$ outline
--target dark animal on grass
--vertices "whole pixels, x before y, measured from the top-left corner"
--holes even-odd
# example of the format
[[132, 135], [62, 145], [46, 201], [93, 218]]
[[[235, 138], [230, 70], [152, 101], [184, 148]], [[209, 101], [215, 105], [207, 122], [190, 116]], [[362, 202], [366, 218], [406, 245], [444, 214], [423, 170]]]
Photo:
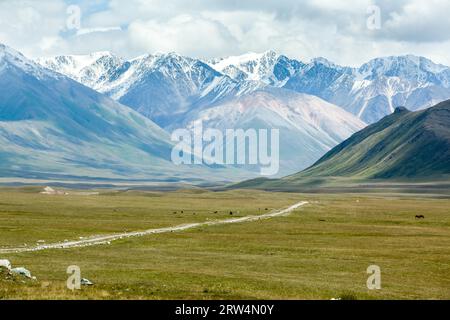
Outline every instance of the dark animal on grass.
[[233, 215], [233, 213], [234, 212], [230, 211], [230, 215]]
[[425, 216], [423, 215], [416, 215], [416, 217], [414, 218], [419, 219], [425, 219]]

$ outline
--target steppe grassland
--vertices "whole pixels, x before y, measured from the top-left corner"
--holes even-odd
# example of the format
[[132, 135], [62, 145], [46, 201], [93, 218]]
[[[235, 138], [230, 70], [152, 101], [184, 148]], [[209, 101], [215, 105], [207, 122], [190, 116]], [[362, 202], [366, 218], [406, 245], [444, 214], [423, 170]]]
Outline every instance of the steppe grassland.
[[[120, 240], [107, 245], [80, 248], [1, 255], [17, 266], [25, 266], [37, 277], [38, 281], [0, 280], [0, 299], [198, 299], [330, 299], [338, 296], [362, 299], [450, 299], [450, 200], [408, 195], [320, 195], [250, 191], [208, 192], [202, 190], [173, 192], [101, 191], [99, 195], [82, 195], [71, 192], [66, 196], [41, 195], [38, 188], [21, 189], [3, 189], [0, 193], [0, 247], [31, 246], [41, 239], [49, 243], [94, 235], [178, 225], [210, 219], [228, 219], [233, 211], [233, 217], [266, 213], [306, 199], [310, 204], [295, 211], [291, 215], [257, 222], [196, 228], [187, 231]], [[66, 288], [66, 270], [69, 265], [79, 265], [83, 276], [95, 282], [95, 286], [72, 292]], [[382, 271], [382, 290], [371, 291], [366, 288], [367, 267], [374, 264], [379, 265]], [[416, 220], [415, 215], [423, 214], [426, 220]]]

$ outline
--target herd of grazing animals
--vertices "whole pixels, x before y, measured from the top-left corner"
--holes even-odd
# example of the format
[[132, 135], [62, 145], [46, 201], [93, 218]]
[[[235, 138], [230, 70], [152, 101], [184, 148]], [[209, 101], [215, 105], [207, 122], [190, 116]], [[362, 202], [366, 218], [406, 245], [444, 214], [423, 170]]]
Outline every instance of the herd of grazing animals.
[[[425, 216], [423, 215], [416, 215], [415, 218], [416, 220], [425, 219]], [[231, 216], [235, 214], [233, 213], [235, 212], [231, 211], [229, 213]], [[177, 214], [179, 212], [175, 211], [174, 210], [173, 214]], [[219, 213], [218, 211], [214, 211], [214, 214], [218, 214]], [[270, 208], [265, 208], [265, 211], [268, 211], [269, 209]], [[184, 210], [182, 210], [181, 213], [182, 215], [184, 212]], [[194, 215], [196, 215], [195, 211], [193, 214]], [[260, 211], [261, 209], [259, 208], [258, 210]], [[326, 221], [324, 220], [319, 220], [322, 221]]]
[[[229, 213], [231, 216], [235, 214], [235, 212], [231, 211]], [[214, 214], [218, 214], [220, 212], [218, 211], [214, 211]], [[178, 214], [178, 211], [174, 211], [173, 214]], [[185, 213], [184, 212], [184, 210], [180, 211], [181, 214]], [[265, 211], [268, 211], [269, 209], [270, 208], [265, 208]], [[196, 212], [193, 212], [193, 215], [196, 215]], [[241, 213], [238, 210], [237, 214]], [[258, 210], [261, 211], [260, 207]]]

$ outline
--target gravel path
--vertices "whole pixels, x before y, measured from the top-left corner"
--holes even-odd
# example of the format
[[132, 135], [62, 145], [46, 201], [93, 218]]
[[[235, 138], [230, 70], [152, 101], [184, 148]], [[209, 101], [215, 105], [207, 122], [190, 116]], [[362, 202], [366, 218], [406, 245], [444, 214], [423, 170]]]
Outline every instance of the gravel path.
[[109, 244], [113, 241], [127, 238], [147, 236], [147, 235], [178, 232], [200, 227], [230, 224], [249, 222], [268, 219], [289, 214], [293, 211], [309, 203], [304, 201], [303, 201], [284, 209], [271, 213], [255, 216], [248, 216], [244, 217], [195, 223], [157, 229], [149, 229], [149, 230], [106, 235], [94, 236], [74, 241], [61, 242], [57, 243], [39, 245], [34, 247], [0, 248], [0, 254], [30, 252], [54, 249], [64, 249], [82, 247], [97, 245]]

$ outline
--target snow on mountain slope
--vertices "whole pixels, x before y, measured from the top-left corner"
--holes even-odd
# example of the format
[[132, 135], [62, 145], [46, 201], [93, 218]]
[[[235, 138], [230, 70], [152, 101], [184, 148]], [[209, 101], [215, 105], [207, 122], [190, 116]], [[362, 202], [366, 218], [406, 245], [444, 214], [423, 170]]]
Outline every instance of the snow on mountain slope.
[[280, 129], [280, 175], [288, 174], [305, 168], [311, 165], [316, 161], [326, 152], [356, 132], [365, 127], [364, 123], [354, 116], [338, 107], [324, 101], [320, 98], [287, 90], [275, 88], [265, 88], [239, 97], [207, 109], [193, 111], [186, 116], [183, 126], [193, 129], [195, 124], [202, 123], [205, 130], [209, 128], [220, 129], [223, 133], [227, 129]]
[[332, 103], [340, 106], [359, 117], [368, 123], [373, 123], [390, 114], [399, 106], [404, 106], [411, 110], [417, 110], [429, 107], [436, 103], [450, 98], [450, 68], [436, 64], [425, 58], [408, 55], [404, 56], [380, 58], [372, 60], [358, 68], [350, 68], [338, 66], [322, 60], [315, 60], [307, 65], [286, 83], [285, 88], [304, 93], [316, 95]]
[[[263, 54], [250, 54], [240, 57], [231, 57], [215, 62], [204, 63], [200, 60], [182, 56], [173, 53], [163, 54], [148, 54], [127, 61], [108, 53], [96, 53], [84, 56], [65, 56], [37, 59], [40, 64], [50, 69], [64, 74], [81, 83], [109, 96], [118, 101], [132, 108], [154, 121], [159, 125], [165, 127], [182, 120], [184, 114], [194, 109], [206, 108], [212, 104], [263, 88], [269, 85], [281, 86], [299, 69], [302, 64], [270, 51]], [[237, 62], [237, 66], [230, 65]]]
[[130, 106], [145, 116], [153, 120], [161, 126], [166, 126], [171, 123], [173, 119], [194, 108], [220, 100], [231, 92], [237, 92], [239, 84], [228, 77], [224, 76], [199, 60], [188, 58], [171, 53], [154, 56], [149, 55], [133, 61], [128, 75], [128, 79], [124, 84], [125, 88], [117, 101]]
[[116, 81], [118, 76], [127, 70], [129, 64], [121, 58], [116, 56], [109, 52], [97, 52], [87, 55], [75, 55], [59, 56], [48, 58], [40, 58], [36, 60], [37, 63], [49, 69], [63, 74], [95, 90], [103, 93], [109, 87], [112, 82]]
[[[267, 91], [250, 94], [260, 87], [261, 81], [245, 81], [239, 82], [215, 70], [201, 61], [173, 54], [145, 55], [129, 61], [122, 61], [121, 72], [106, 74], [118, 74], [113, 80], [102, 83], [99, 79], [108, 78], [101, 76], [106, 69], [100, 67], [113, 64], [104, 61], [121, 61], [109, 54], [97, 54], [75, 59], [55, 59], [64, 65], [69, 61], [76, 61], [63, 68], [48, 62], [40, 62], [53, 69], [63, 70], [75, 77], [73, 70], [83, 70], [83, 75], [94, 75], [89, 81], [84, 77], [78, 77], [79, 81], [87, 84], [100, 84], [99, 91], [109, 94], [149, 118], [156, 120], [170, 130], [190, 126], [193, 121], [201, 120], [204, 116], [213, 117], [215, 121], [205, 123], [218, 129], [241, 128], [281, 128], [281, 138], [283, 145], [281, 152], [281, 160], [282, 164], [280, 174], [292, 173], [311, 164], [325, 152], [365, 125], [342, 110], [323, 101], [318, 98], [284, 90], [267, 87]], [[244, 112], [241, 108], [235, 107], [237, 103], [249, 109]]]
[[87, 56], [74, 56], [39, 59], [39, 63], [55, 71], [65, 74], [79, 82], [111, 97], [119, 102], [131, 107], [140, 113], [154, 121], [161, 126], [165, 126], [170, 123], [172, 119], [194, 108], [213, 103], [230, 95], [238, 95], [254, 89], [254, 84], [242, 84], [220, 73], [201, 61], [172, 53], [167, 54], [146, 55], [127, 61], [109, 54], [95, 54]]
[[450, 69], [424, 58], [410, 55], [375, 59], [357, 68], [339, 66], [323, 58], [317, 58], [306, 64], [271, 51], [260, 54], [251, 53], [240, 56], [213, 59], [205, 63], [199, 60], [172, 54], [145, 55], [127, 62], [108, 53], [99, 53], [83, 57], [78, 57], [76, 66], [71, 62], [74, 56], [62, 57], [47, 60], [39, 59], [40, 63], [54, 70], [68, 75], [76, 80], [133, 108], [163, 127], [170, 126], [172, 122], [182, 121], [184, 114], [194, 109], [202, 109], [219, 102], [270, 86], [283, 88], [317, 96], [352, 113], [368, 123], [372, 123], [391, 113], [397, 106], [404, 106], [412, 110], [424, 109], [450, 97]]
[[299, 70], [303, 64], [298, 61], [290, 59], [273, 51], [268, 51], [262, 54], [250, 53], [239, 56], [233, 56], [225, 58], [213, 59], [208, 62], [213, 68], [223, 73], [228, 75], [232, 78], [239, 81], [245, 80], [262, 82], [261, 87], [265, 85], [271, 85], [277, 87], [283, 86], [289, 78]]
[[10, 69], [15, 68], [19, 68], [28, 73], [38, 78], [49, 76], [56, 76], [48, 70], [41, 68], [37, 68], [34, 62], [28, 59], [20, 53], [13, 49], [5, 45], [0, 43], [0, 72], [6, 72]]
[[12, 49], [0, 45], [0, 176], [6, 177], [61, 178], [88, 179], [115, 179], [165, 181], [186, 181], [198, 183], [214, 179], [219, 180], [223, 177], [232, 178], [234, 171], [227, 170], [225, 174], [219, 169], [214, 171], [206, 166], [191, 167], [174, 165], [171, 160], [172, 144], [167, 133], [151, 121], [128, 107], [124, 106], [105, 96], [62, 75], [43, 68]]

